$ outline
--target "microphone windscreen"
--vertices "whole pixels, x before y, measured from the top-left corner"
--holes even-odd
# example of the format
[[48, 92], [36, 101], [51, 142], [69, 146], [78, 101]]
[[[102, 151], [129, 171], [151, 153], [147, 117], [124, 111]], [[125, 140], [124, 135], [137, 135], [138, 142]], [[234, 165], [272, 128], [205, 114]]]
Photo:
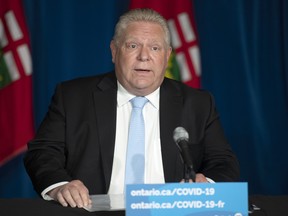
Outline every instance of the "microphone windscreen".
[[178, 127], [176, 128], [175, 129], [173, 135], [173, 137], [174, 141], [178, 144], [179, 141], [184, 140], [188, 141], [189, 139], [189, 135], [187, 131], [182, 127]]

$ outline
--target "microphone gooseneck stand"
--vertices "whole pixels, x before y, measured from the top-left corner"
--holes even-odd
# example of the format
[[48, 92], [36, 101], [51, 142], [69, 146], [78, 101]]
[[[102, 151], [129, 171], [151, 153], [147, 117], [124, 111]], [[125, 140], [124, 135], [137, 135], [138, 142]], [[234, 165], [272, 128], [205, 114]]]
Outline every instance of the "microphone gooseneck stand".
[[193, 166], [190, 165], [189, 167], [185, 162], [184, 165], [184, 180], [185, 182], [189, 182], [190, 179], [194, 180], [192, 181], [195, 182], [196, 175], [194, 169], [193, 170]]

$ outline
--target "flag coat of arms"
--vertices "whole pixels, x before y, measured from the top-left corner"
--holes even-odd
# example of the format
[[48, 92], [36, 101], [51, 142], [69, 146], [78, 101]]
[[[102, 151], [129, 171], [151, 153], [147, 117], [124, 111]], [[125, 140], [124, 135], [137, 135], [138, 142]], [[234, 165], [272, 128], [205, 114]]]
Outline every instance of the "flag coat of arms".
[[26, 149], [26, 142], [33, 137], [34, 131], [32, 109], [32, 64], [30, 52], [28, 33], [22, 6], [21, 0], [0, 0], [0, 165]]

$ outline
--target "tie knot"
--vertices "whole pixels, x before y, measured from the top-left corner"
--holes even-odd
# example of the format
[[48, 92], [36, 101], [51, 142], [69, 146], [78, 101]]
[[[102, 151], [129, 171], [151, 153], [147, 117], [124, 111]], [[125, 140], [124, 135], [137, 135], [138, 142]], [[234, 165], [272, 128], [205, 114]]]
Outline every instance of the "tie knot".
[[145, 97], [135, 97], [131, 99], [132, 107], [134, 108], [138, 108], [142, 109], [144, 106], [148, 101], [149, 100]]

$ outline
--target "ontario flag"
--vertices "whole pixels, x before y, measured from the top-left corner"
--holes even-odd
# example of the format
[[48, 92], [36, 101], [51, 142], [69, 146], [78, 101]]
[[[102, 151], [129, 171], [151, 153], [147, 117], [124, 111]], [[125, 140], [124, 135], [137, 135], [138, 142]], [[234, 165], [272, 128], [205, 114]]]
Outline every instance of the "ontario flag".
[[32, 138], [34, 134], [34, 130], [32, 112], [32, 80], [31, 76], [32, 72], [32, 64], [29, 45], [28, 32], [25, 22], [21, 0], [0, 0], [0, 165], [1, 165], [16, 155], [22, 152], [26, 149], [26, 144], [28, 140]]
[[201, 67], [200, 64], [200, 54], [198, 44], [197, 35], [195, 30], [196, 28], [194, 17], [192, 12], [193, 10], [193, 6], [190, 0], [131, 0], [130, 7], [131, 9], [140, 8], [150, 8], [156, 11], [166, 18], [168, 23], [169, 29], [171, 33], [172, 45], [173, 51], [169, 60], [168, 65], [166, 72], [166, 76], [183, 82], [192, 87], [199, 88], [200, 86]]

